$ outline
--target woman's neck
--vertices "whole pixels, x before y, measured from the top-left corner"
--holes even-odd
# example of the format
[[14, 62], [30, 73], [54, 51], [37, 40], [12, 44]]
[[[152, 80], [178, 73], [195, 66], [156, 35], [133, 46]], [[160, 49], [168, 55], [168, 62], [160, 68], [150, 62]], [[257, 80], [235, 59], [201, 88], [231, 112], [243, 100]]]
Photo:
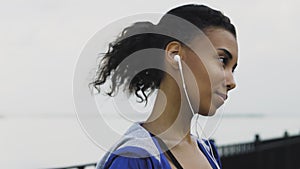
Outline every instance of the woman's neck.
[[[174, 88], [170, 87], [171, 86], [165, 87], [162, 83], [158, 92], [157, 96], [151, 115], [143, 125], [143, 127], [166, 142], [166, 144], [176, 144], [182, 141], [188, 141], [192, 142], [193, 141], [190, 134], [190, 126], [193, 115], [187, 102], [184, 96], [182, 98], [178, 87]], [[184, 102], [181, 104], [181, 100]]]

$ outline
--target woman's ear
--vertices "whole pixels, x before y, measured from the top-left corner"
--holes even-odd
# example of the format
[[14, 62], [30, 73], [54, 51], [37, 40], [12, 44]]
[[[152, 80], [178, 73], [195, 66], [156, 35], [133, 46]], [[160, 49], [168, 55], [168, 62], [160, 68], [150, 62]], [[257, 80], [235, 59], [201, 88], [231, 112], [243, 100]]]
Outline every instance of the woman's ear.
[[182, 57], [182, 51], [183, 53], [182, 49], [183, 50], [182, 46], [179, 42], [175, 41], [173, 41], [167, 44], [169, 45], [166, 46], [165, 53], [165, 59], [174, 69], [178, 69], [178, 63], [174, 58], [175, 55], [180, 55], [178, 56]]

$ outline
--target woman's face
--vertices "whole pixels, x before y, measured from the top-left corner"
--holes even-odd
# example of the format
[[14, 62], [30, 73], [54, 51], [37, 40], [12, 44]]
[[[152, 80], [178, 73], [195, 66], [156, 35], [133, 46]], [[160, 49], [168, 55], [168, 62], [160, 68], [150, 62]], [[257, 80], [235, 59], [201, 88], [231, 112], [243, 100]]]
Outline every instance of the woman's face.
[[[197, 36], [190, 42], [191, 48], [198, 51], [193, 51], [187, 48], [184, 49], [184, 53], [186, 57], [183, 58], [184, 61], [192, 71], [195, 81], [196, 79], [197, 86], [193, 86], [186, 79], [187, 87], [190, 85], [190, 91], [188, 90], [192, 102], [200, 99], [200, 103], [192, 104], [193, 105], [199, 105], [198, 113], [202, 115], [209, 116], [213, 115], [216, 111], [224, 102], [227, 98], [228, 92], [234, 88], [235, 88], [236, 84], [234, 80], [233, 73], [237, 65], [238, 55], [238, 47], [237, 42], [234, 36], [229, 32], [221, 28], [210, 28], [205, 31], [206, 35], [211, 44], [210, 47], [203, 45], [203, 38]], [[194, 92], [195, 87], [196, 87], [199, 92]], [[192, 77], [187, 77], [188, 79]]]

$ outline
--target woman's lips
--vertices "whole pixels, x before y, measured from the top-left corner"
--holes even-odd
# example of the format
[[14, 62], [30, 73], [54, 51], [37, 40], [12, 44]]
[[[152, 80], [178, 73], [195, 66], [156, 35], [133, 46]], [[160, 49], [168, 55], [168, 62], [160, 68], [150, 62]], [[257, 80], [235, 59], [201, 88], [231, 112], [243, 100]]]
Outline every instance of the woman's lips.
[[223, 94], [218, 92], [216, 92], [224, 101], [228, 98], [227, 94]]

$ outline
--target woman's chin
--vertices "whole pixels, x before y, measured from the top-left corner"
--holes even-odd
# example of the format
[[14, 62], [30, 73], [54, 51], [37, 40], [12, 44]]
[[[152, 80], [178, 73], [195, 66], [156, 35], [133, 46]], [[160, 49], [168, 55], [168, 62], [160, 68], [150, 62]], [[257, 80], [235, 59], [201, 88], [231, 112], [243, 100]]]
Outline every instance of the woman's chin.
[[214, 116], [216, 113], [216, 109], [213, 107], [212, 107], [208, 110], [207, 110], [199, 112], [197, 113], [203, 116], [208, 116], [206, 117]]

